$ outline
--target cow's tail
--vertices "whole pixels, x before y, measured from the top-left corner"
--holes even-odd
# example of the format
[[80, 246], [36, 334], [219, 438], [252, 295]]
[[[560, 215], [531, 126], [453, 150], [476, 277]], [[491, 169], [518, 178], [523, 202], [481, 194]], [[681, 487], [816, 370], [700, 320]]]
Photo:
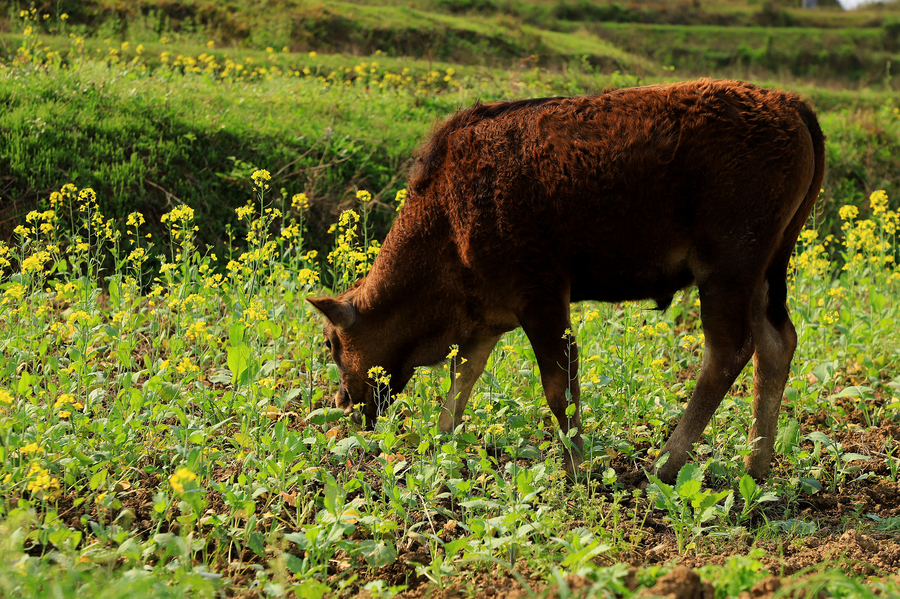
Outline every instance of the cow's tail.
[[781, 244], [775, 254], [766, 274], [768, 285], [768, 303], [767, 312], [768, 320], [778, 328], [789, 318], [786, 305], [787, 295], [787, 272], [793, 251], [802, 229], [811, 214], [823, 183], [825, 167], [825, 139], [814, 110], [805, 102], [800, 99], [798, 107], [799, 116], [810, 134], [814, 155], [814, 172], [811, 183], [806, 194], [784, 232]]

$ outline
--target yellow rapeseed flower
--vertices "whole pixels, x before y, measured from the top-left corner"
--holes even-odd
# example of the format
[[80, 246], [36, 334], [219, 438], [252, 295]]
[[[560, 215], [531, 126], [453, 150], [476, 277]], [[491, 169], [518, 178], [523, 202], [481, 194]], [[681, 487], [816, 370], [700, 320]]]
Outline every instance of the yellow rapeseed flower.
[[379, 366], [374, 366], [368, 370], [367, 377], [378, 383], [387, 385], [390, 381], [390, 375], [386, 373], [383, 367]]
[[681, 346], [686, 349], [690, 348], [697, 340], [692, 334], [688, 334], [683, 337], [681, 342]]
[[871, 193], [869, 200], [873, 215], [877, 216], [886, 213], [888, 206], [888, 198], [886, 192], [883, 190], [878, 190]]
[[856, 218], [858, 215], [858, 207], [851, 205], [843, 205], [839, 210], [839, 215], [842, 220], [850, 220]]
[[26, 488], [33, 493], [37, 493], [45, 491], [56, 490], [60, 488], [60, 484], [57, 478], [50, 476], [49, 470], [42, 468], [38, 463], [33, 463], [30, 468], [28, 475], [31, 479]]
[[13, 403], [14, 399], [13, 395], [9, 391], [4, 389], [0, 389], [0, 404], [9, 405]]
[[34, 442], [24, 446], [20, 448], [21, 453], [25, 454], [30, 453], [37, 453], [45, 451], [38, 443]]
[[184, 493], [184, 484], [193, 481], [197, 479], [197, 475], [187, 468], [186, 467], [182, 467], [171, 476], [169, 480], [171, 486], [174, 491], [179, 494]]
[[301, 211], [308, 209], [309, 205], [309, 200], [305, 193], [298, 193], [293, 196], [291, 204], [292, 208]]
[[268, 170], [258, 169], [251, 176], [255, 187], [259, 189], [268, 189], [268, 186], [267, 182], [271, 180], [271, 176]]
[[397, 202], [397, 207], [396, 209], [399, 213], [404, 206], [407, 196], [407, 189], [405, 188], [398, 191], [395, 197], [395, 201]]
[[54, 408], [58, 408], [63, 407], [68, 404], [75, 403], [75, 398], [70, 394], [61, 394], [57, 399], [54, 405]]
[[138, 226], [144, 224], [145, 222], [144, 216], [139, 212], [133, 212], [128, 215], [126, 223], [127, 226]]

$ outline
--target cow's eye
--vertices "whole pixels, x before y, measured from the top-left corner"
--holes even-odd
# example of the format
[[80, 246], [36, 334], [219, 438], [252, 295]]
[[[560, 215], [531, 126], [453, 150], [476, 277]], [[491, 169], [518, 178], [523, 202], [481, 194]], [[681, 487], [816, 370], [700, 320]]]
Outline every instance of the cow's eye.
[[331, 340], [326, 339], [325, 341], [325, 345], [326, 347], [329, 351], [332, 349], [332, 345], [330, 341]]

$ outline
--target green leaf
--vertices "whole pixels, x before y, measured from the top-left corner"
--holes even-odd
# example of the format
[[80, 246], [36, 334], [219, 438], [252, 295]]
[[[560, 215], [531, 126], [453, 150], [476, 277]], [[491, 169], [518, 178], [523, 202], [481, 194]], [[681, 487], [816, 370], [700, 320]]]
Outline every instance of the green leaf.
[[281, 336], [283, 330], [281, 326], [270, 320], [260, 322], [257, 326], [257, 331], [262, 338], [267, 335], [271, 338], [277, 338]]
[[91, 478], [89, 482], [89, 486], [91, 490], [96, 490], [102, 483], [106, 481], [108, 474], [108, 470], [104, 469], [95, 473]]
[[302, 584], [293, 587], [292, 589], [296, 594], [299, 599], [321, 599], [332, 590], [329, 586], [314, 579], [310, 578], [304, 578]]
[[236, 323], [231, 326], [228, 333], [230, 345], [235, 346], [239, 345], [243, 343], [244, 332], [246, 327], [241, 323]]
[[249, 366], [251, 353], [248, 345], [242, 342], [238, 344], [228, 347], [227, 352], [227, 364], [232, 374], [231, 384], [237, 384], [241, 380], [243, 375], [247, 370]]
[[[285, 534], [283, 538], [287, 541], [297, 544], [299, 548], [306, 550], [312, 546], [309, 540], [306, 535], [300, 532], [296, 532], [292, 533]], [[295, 573], [299, 573], [297, 571], [292, 569]]]
[[339, 420], [343, 415], [343, 410], [336, 408], [320, 408], [310, 412], [307, 418], [311, 423], [318, 425], [322, 425], [329, 422], [333, 422]]
[[337, 515], [343, 503], [343, 498], [342, 489], [331, 474], [326, 472], [325, 474], [324, 505], [325, 509], [332, 514]]
[[755, 480], [748, 474], [746, 474], [741, 477], [739, 484], [739, 491], [742, 497], [746, 502], [748, 507], [752, 504], [756, 496], [758, 490], [758, 486]]
[[830, 363], [821, 363], [813, 369], [813, 375], [823, 384], [831, 382], [835, 370], [833, 365]]
[[360, 553], [365, 559], [369, 567], [377, 569], [395, 562], [397, 558], [397, 552], [393, 545], [394, 544], [378, 543], [372, 540], [364, 540], [359, 545], [359, 549]]
[[690, 500], [701, 491], [701, 485], [700, 481], [690, 479], [685, 481], [681, 484], [677, 485], [676, 490], [677, 494], [684, 499]]
[[703, 469], [692, 463], [686, 463], [680, 470], [676, 478], [675, 488], [678, 489], [688, 481], [693, 479], [699, 483], [702, 483], [704, 474]]
[[723, 499], [727, 498], [729, 495], [733, 495], [733, 491], [723, 491], [715, 493], [709, 492], [702, 493], [692, 504], [697, 512], [704, 513]]
[[831, 439], [824, 433], [820, 431], [813, 431], [806, 436], [807, 439], [811, 441], [820, 443], [827, 447], [831, 446], [833, 443]]
[[805, 477], [801, 477], [799, 481], [801, 488], [808, 494], [814, 494], [821, 491], [822, 487], [821, 483], [817, 480], [813, 478]]
[[54, 545], [60, 549], [65, 549], [64, 544], [65, 546], [68, 541], [70, 549], [74, 549], [81, 540], [82, 534], [80, 531], [73, 531], [67, 528], [61, 528], [49, 533], [48, 538]]
[[787, 456], [792, 452], [793, 448], [799, 446], [800, 440], [800, 422], [796, 419], [790, 418], [784, 426], [779, 428], [776, 437], [776, 450], [782, 455]]
[[345, 457], [353, 448], [360, 447], [359, 441], [355, 438], [351, 436], [338, 441], [331, 450], [331, 452], [339, 457]]
[[723, 507], [726, 514], [730, 514], [731, 511], [734, 505], [734, 496], [733, 492], [729, 492], [729, 495], [727, 496]]
[[663, 509], [677, 509], [675, 502], [676, 496], [672, 487], [662, 481], [654, 475], [648, 475], [651, 484], [647, 486], [647, 491], [648, 495], [656, 495], [656, 508]]
[[852, 461], [867, 461], [871, 458], [868, 456], [856, 453], [846, 453], [841, 456], [841, 461], [846, 464]]
[[872, 395], [872, 388], [865, 386], [847, 386], [838, 393], [831, 396], [834, 398], [851, 397], [863, 397]]
[[262, 558], [266, 558], [265, 542], [265, 538], [263, 534], [259, 532], [254, 531], [249, 534], [248, 545], [252, 551]]

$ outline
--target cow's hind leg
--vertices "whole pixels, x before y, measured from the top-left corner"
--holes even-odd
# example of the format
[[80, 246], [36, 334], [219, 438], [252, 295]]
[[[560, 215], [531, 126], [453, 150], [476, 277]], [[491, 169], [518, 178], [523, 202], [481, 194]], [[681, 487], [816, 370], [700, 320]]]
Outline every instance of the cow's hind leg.
[[439, 420], [439, 430], [445, 433], [453, 431], [457, 425], [461, 423], [465, 408], [475, 383], [483, 372], [491, 352], [500, 339], [500, 335], [487, 337], [478, 337], [470, 340], [461, 347], [458, 355], [452, 359], [452, 376], [454, 376], [449, 392], [442, 409]]
[[[784, 390], [790, 371], [790, 365], [797, 343], [796, 332], [784, 306], [782, 294], [777, 290], [767, 294], [768, 285], [762, 285], [755, 298], [752, 319], [752, 330], [755, 343], [754, 364], [754, 391], [753, 420], [748, 439], [753, 451], [744, 459], [749, 475], [759, 479], [763, 478], [769, 467], [773, 454], [779, 412]], [[774, 282], [773, 287], [782, 284], [783, 279]]]
[[[561, 301], [556, 298], [550, 298], [545, 302], [534, 302], [519, 314], [519, 320], [533, 347], [540, 371], [542, 386], [550, 408], [557, 420], [563, 436], [571, 439], [571, 446], [564, 446], [564, 467], [570, 478], [574, 476], [583, 459], [583, 445], [580, 412], [580, 391], [578, 379], [578, 352], [576, 342], [571, 330], [568, 297]], [[569, 436], [571, 430], [576, 432]]]
[[675, 430], [660, 452], [660, 460], [667, 456], [664, 463], [657, 467], [657, 477], [666, 482], [673, 482], [682, 466], [686, 463], [688, 451], [699, 438], [730, 387], [753, 353], [754, 346], [751, 331], [751, 304], [753, 293], [722, 285], [713, 289], [700, 287], [702, 329], [705, 336], [705, 348], [703, 364], [691, 399]]

